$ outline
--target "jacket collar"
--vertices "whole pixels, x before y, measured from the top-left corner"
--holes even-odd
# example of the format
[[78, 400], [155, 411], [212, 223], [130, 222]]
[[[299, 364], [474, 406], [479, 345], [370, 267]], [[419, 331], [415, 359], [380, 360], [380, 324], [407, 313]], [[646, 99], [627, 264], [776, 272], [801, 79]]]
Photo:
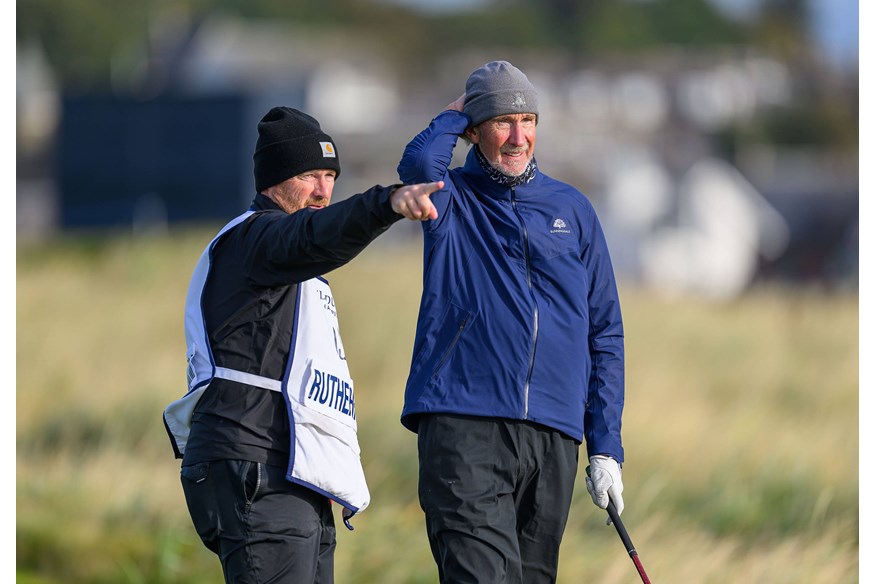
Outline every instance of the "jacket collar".
[[251, 204], [250, 209], [254, 211], [269, 210], [283, 210], [275, 202], [268, 197], [260, 193], [257, 193]]
[[[496, 181], [485, 172], [480, 163], [474, 145], [469, 151], [461, 171], [478, 194], [498, 199], [507, 200], [511, 199], [512, 188]], [[535, 176], [529, 181], [513, 188], [515, 198], [528, 198], [537, 196], [543, 176], [536, 163]]]

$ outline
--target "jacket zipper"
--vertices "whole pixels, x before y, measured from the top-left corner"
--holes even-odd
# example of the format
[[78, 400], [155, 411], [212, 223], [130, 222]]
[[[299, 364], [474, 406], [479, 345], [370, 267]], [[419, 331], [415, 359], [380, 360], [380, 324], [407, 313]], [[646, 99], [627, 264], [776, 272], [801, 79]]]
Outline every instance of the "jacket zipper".
[[527, 284], [531, 295], [533, 299], [533, 328], [531, 338], [530, 356], [527, 374], [524, 385], [524, 406], [523, 415], [524, 419], [528, 419], [529, 397], [529, 392], [534, 363], [535, 350], [538, 332], [538, 306], [533, 293], [533, 287], [532, 283], [528, 231], [524, 221], [518, 209], [517, 205], [515, 188], [511, 186], [511, 203], [515, 213], [520, 221], [522, 229]]

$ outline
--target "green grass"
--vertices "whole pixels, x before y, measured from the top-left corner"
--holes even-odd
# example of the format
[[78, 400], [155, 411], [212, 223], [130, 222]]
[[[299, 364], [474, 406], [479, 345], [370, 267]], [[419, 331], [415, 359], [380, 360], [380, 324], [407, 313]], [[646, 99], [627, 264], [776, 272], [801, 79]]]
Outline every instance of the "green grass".
[[[850, 583], [858, 581], [858, 297], [806, 290], [762, 289], [729, 303], [659, 299], [621, 284], [627, 355], [627, 393], [624, 423], [626, 524], [652, 580], [664, 583]], [[205, 583], [222, 581], [218, 560], [199, 543], [187, 514], [173, 455], [160, 418], [164, 406], [184, 392], [183, 301], [192, 268], [213, 227], [174, 232], [161, 238], [73, 238], [55, 244], [19, 246], [17, 256], [16, 539], [17, 581], [24, 583]], [[411, 350], [421, 279], [419, 242], [388, 240], [376, 243], [351, 264], [330, 275], [357, 393], [360, 440], [373, 503], [356, 521], [356, 532], [339, 529], [336, 569], [338, 583], [425, 583], [437, 581], [416, 496], [416, 438], [397, 422]], [[636, 574], [614, 531], [603, 524], [604, 513], [592, 506], [580, 475], [560, 559], [560, 582], [630, 583]]]

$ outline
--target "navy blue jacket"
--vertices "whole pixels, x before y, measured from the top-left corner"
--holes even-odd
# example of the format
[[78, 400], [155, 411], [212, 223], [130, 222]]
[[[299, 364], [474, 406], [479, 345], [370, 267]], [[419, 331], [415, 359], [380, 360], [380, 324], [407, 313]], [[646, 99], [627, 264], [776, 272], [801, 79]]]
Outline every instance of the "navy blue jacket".
[[530, 182], [511, 188], [492, 180], [482, 168], [472, 147], [463, 167], [448, 170], [455, 144], [471, 120], [463, 113], [446, 110], [408, 144], [397, 170], [404, 184], [445, 180], [445, 189], [432, 195], [440, 217], [424, 223], [424, 285], [401, 423], [416, 432], [418, 416], [425, 413], [451, 413], [532, 421], [558, 430], [578, 441], [586, 440], [588, 454], [607, 454], [622, 463], [621, 419], [624, 400], [623, 326], [615, 279], [602, 229], [590, 201], [576, 189], [538, 171]]

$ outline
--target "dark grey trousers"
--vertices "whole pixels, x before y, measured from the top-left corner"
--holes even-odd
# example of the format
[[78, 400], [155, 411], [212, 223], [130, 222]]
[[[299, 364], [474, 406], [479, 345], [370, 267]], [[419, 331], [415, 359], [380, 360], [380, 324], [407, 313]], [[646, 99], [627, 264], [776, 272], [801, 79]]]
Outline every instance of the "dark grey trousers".
[[530, 422], [461, 416], [432, 414], [422, 416], [418, 430], [420, 503], [425, 513], [427, 533], [441, 582], [457, 584], [471, 583], [536, 584], [556, 581], [559, 549], [568, 516], [577, 469], [579, 443], [559, 432]]
[[324, 496], [286, 480], [283, 468], [249, 461], [221, 460], [181, 467], [181, 480], [188, 508], [195, 528], [206, 547], [218, 555], [227, 584], [307, 583], [331, 584], [334, 579], [335, 526], [329, 499]]

